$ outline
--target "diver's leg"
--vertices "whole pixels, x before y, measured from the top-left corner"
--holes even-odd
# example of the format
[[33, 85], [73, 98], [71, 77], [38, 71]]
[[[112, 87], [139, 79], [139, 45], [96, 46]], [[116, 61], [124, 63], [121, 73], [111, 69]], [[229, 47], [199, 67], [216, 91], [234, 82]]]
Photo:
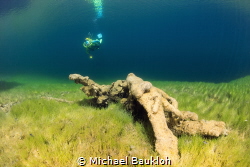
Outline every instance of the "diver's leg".
[[89, 56], [90, 55], [89, 51], [90, 50], [86, 48], [86, 52]]

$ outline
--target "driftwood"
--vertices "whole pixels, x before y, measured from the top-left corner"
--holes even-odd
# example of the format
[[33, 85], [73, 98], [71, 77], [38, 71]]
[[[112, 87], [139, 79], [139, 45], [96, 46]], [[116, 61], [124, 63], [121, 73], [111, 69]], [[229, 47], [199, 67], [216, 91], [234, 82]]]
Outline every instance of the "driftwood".
[[195, 135], [196, 134], [207, 136], [218, 137], [221, 135], [227, 135], [228, 131], [225, 126], [225, 123], [220, 121], [213, 121], [198, 120], [198, 114], [188, 111], [182, 111], [178, 110], [178, 102], [160, 89], [155, 87], [149, 82], [145, 81], [131, 73], [128, 75], [126, 80], [119, 80], [109, 85], [100, 85], [96, 83], [88, 77], [84, 77], [78, 74], [70, 74], [69, 79], [81, 84], [84, 85], [81, 89], [87, 96], [92, 96], [95, 102], [98, 106], [105, 107], [111, 102], [116, 102], [120, 101], [128, 110], [136, 110], [136, 108], [141, 108], [145, 110], [153, 129], [156, 140], [155, 145], [156, 151], [163, 157], [170, 157], [174, 161], [178, 160], [179, 157], [178, 152], [178, 141], [176, 136], [183, 134]]
[[100, 85], [96, 83], [88, 77], [89, 76], [84, 77], [78, 74], [71, 74], [69, 77], [70, 80], [74, 80], [76, 82], [75, 83], [84, 85], [84, 86], [80, 88], [87, 96], [95, 97], [93, 99], [96, 104], [101, 107], [105, 107], [107, 106], [109, 102], [116, 102], [120, 100], [121, 98], [126, 97], [128, 93], [127, 82], [123, 80], [119, 80], [115, 82], [114, 82], [110, 85]]

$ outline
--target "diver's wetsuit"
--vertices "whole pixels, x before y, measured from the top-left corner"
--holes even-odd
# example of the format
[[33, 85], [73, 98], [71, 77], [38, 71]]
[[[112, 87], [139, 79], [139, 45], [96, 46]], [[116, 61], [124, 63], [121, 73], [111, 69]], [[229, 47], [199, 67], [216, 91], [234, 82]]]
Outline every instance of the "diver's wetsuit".
[[84, 47], [88, 50], [94, 51], [95, 50], [100, 48], [101, 42], [98, 40], [88, 40], [90, 41], [85, 41], [83, 44]]
[[101, 41], [95, 40], [91, 42], [91, 43], [87, 48], [92, 51], [93, 51], [100, 48], [101, 43], [99, 42]]

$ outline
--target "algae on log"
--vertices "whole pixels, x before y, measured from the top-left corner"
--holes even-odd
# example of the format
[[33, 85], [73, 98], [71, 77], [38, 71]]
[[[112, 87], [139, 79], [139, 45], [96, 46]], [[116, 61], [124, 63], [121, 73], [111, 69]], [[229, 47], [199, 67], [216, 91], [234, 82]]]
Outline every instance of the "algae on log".
[[107, 106], [109, 102], [116, 102], [120, 101], [128, 110], [135, 110], [138, 108], [143, 108], [146, 112], [153, 129], [156, 140], [155, 145], [156, 151], [163, 157], [169, 157], [173, 162], [177, 161], [179, 157], [178, 152], [178, 141], [176, 136], [183, 134], [193, 135], [198, 134], [205, 136], [217, 137], [221, 135], [227, 135], [228, 131], [225, 126], [225, 122], [210, 120], [212, 121], [198, 120], [198, 114], [188, 111], [182, 111], [178, 110], [178, 102], [160, 89], [155, 87], [149, 82], [145, 81], [131, 73], [128, 75], [126, 80], [119, 80], [109, 85], [100, 85], [96, 83], [88, 77], [84, 77], [78, 74], [71, 74], [68, 78], [85, 86], [80, 89], [88, 96], [93, 96], [96, 104], [100, 106]]

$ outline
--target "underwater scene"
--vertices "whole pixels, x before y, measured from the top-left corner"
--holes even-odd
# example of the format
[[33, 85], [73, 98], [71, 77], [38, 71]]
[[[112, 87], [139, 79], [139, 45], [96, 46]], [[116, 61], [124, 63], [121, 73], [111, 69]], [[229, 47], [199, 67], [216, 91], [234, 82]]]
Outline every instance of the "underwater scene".
[[249, 166], [250, 160], [250, 0], [81, 0], [0, 0], [0, 166], [7, 167], [45, 166], [43, 167], [66, 166], [169, 166], [192, 167]]

